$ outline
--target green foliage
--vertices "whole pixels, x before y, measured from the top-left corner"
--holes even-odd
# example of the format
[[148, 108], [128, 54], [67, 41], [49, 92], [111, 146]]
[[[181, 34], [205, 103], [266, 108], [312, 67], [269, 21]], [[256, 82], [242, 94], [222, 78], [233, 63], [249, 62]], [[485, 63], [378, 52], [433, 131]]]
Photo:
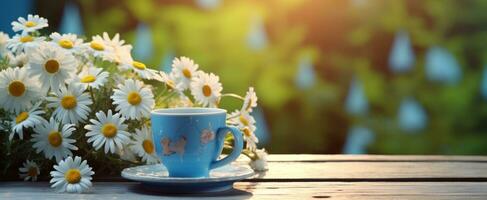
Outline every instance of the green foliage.
[[[201, 68], [218, 73], [227, 92], [243, 93], [249, 84], [255, 86], [271, 129], [272, 141], [267, 147], [271, 152], [288, 153], [341, 153], [348, 128], [354, 124], [366, 125], [376, 133], [376, 140], [370, 147], [371, 153], [472, 154], [487, 153], [486, 127], [482, 121], [487, 117], [487, 105], [479, 96], [480, 72], [487, 58], [485, 44], [487, 33], [483, 29], [487, 21], [487, 2], [479, 0], [457, 1], [382, 0], [368, 1], [360, 5], [354, 5], [352, 1], [275, 0], [263, 1], [224, 1], [220, 7], [211, 11], [199, 9], [191, 3], [163, 3], [151, 0], [135, 1], [128, 0], [115, 4], [97, 6], [98, 1], [80, 1], [88, 34], [102, 32], [122, 32], [122, 36], [132, 42], [135, 37], [133, 30], [138, 22], [147, 23], [151, 28], [155, 48], [154, 57], [149, 61], [156, 69], [163, 54], [169, 51], [194, 58]], [[431, 45], [441, 45], [453, 53], [462, 67], [463, 77], [459, 85], [449, 86], [435, 84], [426, 80], [424, 72], [424, 54]], [[406, 30], [410, 35], [416, 57], [414, 69], [410, 73], [395, 75], [390, 72], [387, 62], [394, 35], [398, 30]], [[403, 133], [397, 125], [397, 113], [400, 101], [407, 96], [414, 96], [426, 110], [429, 120], [427, 129], [415, 135]], [[353, 75], [362, 80], [371, 110], [365, 118], [346, 115], [343, 103]], [[300, 91], [294, 84], [298, 61], [304, 55], [312, 55], [318, 80], [312, 88]], [[259, 51], [251, 51], [246, 44], [246, 37], [254, 16], [262, 16], [269, 39], [267, 47]], [[237, 108], [237, 102], [224, 100], [223, 107]]]

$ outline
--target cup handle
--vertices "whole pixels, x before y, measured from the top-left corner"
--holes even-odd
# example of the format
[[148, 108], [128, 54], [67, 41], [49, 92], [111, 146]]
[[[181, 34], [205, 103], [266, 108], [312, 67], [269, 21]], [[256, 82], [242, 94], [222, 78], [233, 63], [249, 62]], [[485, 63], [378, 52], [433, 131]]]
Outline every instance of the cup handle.
[[[241, 131], [237, 128], [233, 126], [228, 126], [220, 128], [219, 128], [216, 135], [217, 143], [221, 144], [223, 145], [226, 134], [230, 131], [234, 138], [234, 146], [233, 151], [229, 155], [224, 158], [220, 160], [213, 161], [210, 165], [210, 169], [212, 169], [220, 167], [230, 163], [231, 162], [237, 159], [241, 153], [243, 148], [243, 140]], [[221, 149], [222, 148], [219, 148], [220, 151], [216, 152], [220, 154]]]

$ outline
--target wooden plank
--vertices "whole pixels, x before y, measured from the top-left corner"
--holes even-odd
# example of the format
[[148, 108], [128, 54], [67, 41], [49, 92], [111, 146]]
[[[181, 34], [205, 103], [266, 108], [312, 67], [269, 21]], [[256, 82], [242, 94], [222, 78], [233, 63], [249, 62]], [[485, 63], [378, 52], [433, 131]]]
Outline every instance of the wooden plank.
[[270, 170], [264, 173], [260, 173], [253, 181], [388, 181], [481, 181], [487, 181], [487, 163], [453, 162], [272, 162], [268, 164]]
[[83, 194], [72, 194], [68, 195], [54, 192], [49, 186], [47, 182], [34, 183], [18, 182], [4, 182], [0, 184], [0, 199], [14, 199], [16, 200], [38, 198], [39, 199], [64, 199], [68, 198], [75, 199], [101, 199], [105, 198], [114, 199], [179, 199], [183, 197], [186, 199], [245, 199], [249, 198], [258, 199], [305, 199], [320, 198], [343, 199], [468, 199], [487, 199], [487, 183], [469, 182], [456, 183], [446, 182], [330, 182], [309, 182], [305, 183], [287, 182], [239, 183], [234, 184], [236, 189], [226, 192], [201, 195], [171, 195], [148, 192], [140, 188], [137, 183], [129, 182], [114, 183], [102, 182], [95, 183], [93, 188], [87, 193]]
[[340, 155], [302, 154], [271, 154], [268, 158], [269, 162], [335, 162], [348, 162], [352, 161], [371, 162], [402, 162], [406, 161], [413, 162], [487, 162], [487, 156], [452, 156], [430, 155], [392, 155], [394, 156], [388, 155]]
[[258, 198], [291, 199], [331, 198], [334, 199], [426, 199], [464, 199], [468, 198], [487, 199], [487, 183], [468, 182], [462, 183], [440, 182], [347, 182], [310, 182], [306, 183], [286, 182], [265, 182], [263, 183], [237, 183], [235, 187], [252, 193], [254, 197]]
[[[411, 181], [487, 181], [487, 163], [469, 162], [363, 162], [269, 162], [269, 170], [265, 172], [257, 174], [254, 178], [246, 181], [250, 182], [301, 181], [307, 182], [314, 181]], [[110, 181], [123, 182], [128, 180], [119, 177], [97, 177], [96, 181]]]

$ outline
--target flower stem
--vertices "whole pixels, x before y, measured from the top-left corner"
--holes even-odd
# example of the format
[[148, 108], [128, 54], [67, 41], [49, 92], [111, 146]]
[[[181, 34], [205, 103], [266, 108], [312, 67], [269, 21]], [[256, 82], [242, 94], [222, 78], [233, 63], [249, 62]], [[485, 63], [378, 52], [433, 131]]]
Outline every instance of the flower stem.
[[[258, 158], [255, 153], [247, 149], [243, 149], [241, 153], [249, 158], [249, 159], [254, 160], [258, 159]], [[225, 145], [224, 150], [231, 152], [232, 149], [233, 151], [233, 147], [231, 146], [226, 146]]]
[[172, 92], [167, 95], [163, 97], [161, 101], [164, 102], [173, 97], [177, 94], [179, 93], [176, 92]]
[[92, 101], [93, 106], [95, 104], [95, 100], [93, 91], [92, 87], [89, 86], [89, 91]]
[[222, 94], [221, 97], [232, 97], [242, 100], [244, 100], [244, 98], [236, 94], [232, 93], [225, 93], [227, 94]]
[[245, 150], [242, 150], [242, 154], [246, 155], [248, 157], [252, 160], [256, 160], [257, 158], [256, 154], [253, 152], [247, 149], [243, 149]]

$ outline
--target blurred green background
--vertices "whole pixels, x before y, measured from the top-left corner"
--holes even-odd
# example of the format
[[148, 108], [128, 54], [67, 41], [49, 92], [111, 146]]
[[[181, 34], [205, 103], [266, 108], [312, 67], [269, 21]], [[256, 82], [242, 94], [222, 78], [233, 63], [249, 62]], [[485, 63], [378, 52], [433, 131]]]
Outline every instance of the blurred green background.
[[[244, 94], [248, 86], [254, 86], [259, 97], [259, 109], [253, 113], [258, 121], [258, 134], [261, 139], [261, 146], [273, 153], [317, 153], [436, 154], [487, 154], [487, 20], [487, 1], [425, 0], [243, 0], [83, 0], [73, 1], [51, 0], [19, 0], [7, 2], [1, 9], [1, 30], [12, 35], [10, 22], [29, 13], [39, 14], [49, 20], [49, 31], [72, 32], [92, 36], [106, 31], [111, 35], [118, 33], [128, 42], [134, 45], [133, 53], [135, 58], [146, 62], [155, 69], [168, 70], [173, 56], [187, 56], [192, 58], [206, 71], [212, 71], [220, 76], [225, 92]], [[223, 107], [231, 110], [237, 108], [239, 102], [223, 100]]]

